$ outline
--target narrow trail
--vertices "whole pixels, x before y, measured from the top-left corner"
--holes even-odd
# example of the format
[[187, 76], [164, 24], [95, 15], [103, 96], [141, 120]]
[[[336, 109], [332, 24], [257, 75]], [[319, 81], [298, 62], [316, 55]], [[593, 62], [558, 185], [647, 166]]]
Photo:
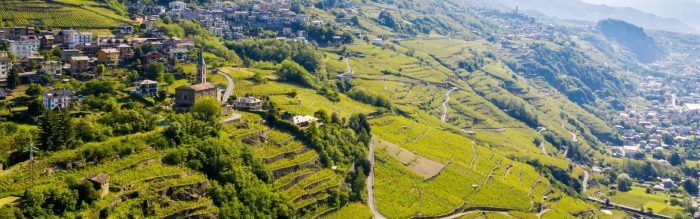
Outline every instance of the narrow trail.
[[583, 192], [584, 196], [586, 196], [585, 192], [587, 191], [588, 182], [589, 176], [589, 174], [587, 170], [583, 169], [584, 173], [584, 178], [582, 184], [582, 194]]
[[352, 75], [354, 73], [350, 64], [349, 60], [350, 59], [346, 57], [344, 60], [346, 65], [346, 70], [345, 74], [350, 75]]
[[384, 76], [382, 76], [383, 87], [385, 91], [388, 91], [388, 85], [386, 79], [385, 80]]
[[538, 145], [540, 146], [542, 150], [544, 155], [549, 156], [550, 156], [547, 151], [545, 146], [544, 142], [542, 142]]
[[453, 91], [459, 89], [455, 87], [453, 87], [453, 88], [447, 91], [445, 100], [442, 104], [443, 108], [443, 111], [441, 117], [441, 121], [445, 122], [447, 118], [447, 104], [450, 100], [450, 93]]
[[[580, 165], [575, 163], [573, 163], [577, 166], [581, 167], [581, 168], [583, 171], [582, 191], [583, 196], [587, 196], [585, 192], [587, 191], [589, 176], [589, 172]], [[574, 142], [578, 142], [577, 136], [576, 134], [572, 132], [567, 130], [571, 136], [571, 141]], [[561, 126], [563, 128], [566, 130], [565, 126], [564, 125], [563, 120], [560, 120]], [[567, 152], [568, 154], [568, 149], [564, 152], [564, 156], [566, 157]]]
[[366, 181], [368, 196], [368, 204], [373, 214], [375, 219], [386, 219], [377, 209], [374, 194], [374, 179], [375, 173], [374, 169], [375, 161], [375, 145], [373, 140], [371, 140], [369, 146], [368, 160], [370, 161], [371, 166], [369, 174], [367, 178], [367, 183]]
[[548, 209], [544, 209], [539, 213], [537, 215], [538, 218], [541, 218], [542, 216], [543, 215], [550, 211], [552, 209], [546, 208]]

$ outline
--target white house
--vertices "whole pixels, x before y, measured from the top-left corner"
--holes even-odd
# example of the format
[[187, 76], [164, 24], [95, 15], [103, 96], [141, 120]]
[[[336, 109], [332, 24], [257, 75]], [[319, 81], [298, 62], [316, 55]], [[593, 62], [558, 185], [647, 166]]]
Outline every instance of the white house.
[[187, 4], [185, 2], [179, 1], [174, 1], [169, 3], [169, 7], [171, 11], [182, 11], [186, 9], [187, 8]]
[[93, 35], [91, 32], [80, 32], [78, 36], [78, 45], [88, 45], [92, 43]]
[[9, 40], [10, 46], [10, 53], [19, 58], [23, 58], [27, 57], [32, 56], [34, 52], [38, 51], [40, 43], [36, 36], [21, 36], [19, 40]]
[[307, 127], [313, 122], [317, 121], [318, 119], [312, 116], [307, 115], [301, 116], [303, 115], [298, 115], [291, 117], [290, 120], [293, 124], [301, 128], [305, 128]]
[[43, 96], [42, 101], [44, 108], [49, 110], [58, 109], [66, 109], [70, 107], [71, 101], [73, 97], [73, 92], [67, 89], [61, 90], [55, 90], [44, 92], [42, 96]]
[[11, 60], [5, 52], [1, 52], [0, 55], [0, 81], [6, 81], [7, 78], [10, 70], [12, 66], [12, 62]]
[[241, 97], [235, 100], [234, 105], [235, 108], [253, 110], [261, 110], [262, 108], [263, 101], [254, 97], [250, 96], [248, 97]]
[[62, 32], [64, 37], [64, 41], [65, 47], [71, 49], [75, 48], [79, 46], [91, 44], [92, 42], [93, 34], [89, 32], [80, 32], [70, 29], [72, 30], [63, 30]]
[[143, 80], [141, 81], [135, 82], [136, 92], [137, 93], [141, 95], [148, 96], [152, 97], [153, 96], [157, 95], [158, 91], [158, 83], [157, 81], [147, 80]]
[[43, 61], [41, 65], [41, 70], [39, 71], [47, 75], [58, 76], [60, 76], [62, 73], [62, 63], [59, 61]]

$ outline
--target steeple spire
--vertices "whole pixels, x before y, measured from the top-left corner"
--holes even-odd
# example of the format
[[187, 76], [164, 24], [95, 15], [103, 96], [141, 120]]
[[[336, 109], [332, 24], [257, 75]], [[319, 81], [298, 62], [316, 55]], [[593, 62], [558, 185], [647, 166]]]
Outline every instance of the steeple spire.
[[207, 67], [205, 62], [201, 50], [198, 54], [197, 73], [197, 77], [198, 83], [206, 83], [206, 69]]

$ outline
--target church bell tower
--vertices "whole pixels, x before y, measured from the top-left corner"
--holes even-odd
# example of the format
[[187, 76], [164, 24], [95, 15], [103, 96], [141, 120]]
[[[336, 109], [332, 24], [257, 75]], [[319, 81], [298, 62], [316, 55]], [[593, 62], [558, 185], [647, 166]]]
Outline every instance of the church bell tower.
[[207, 67], [205, 62], [201, 50], [198, 54], [197, 71], [197, 81], [199, 84], [206, 83], [206, 69]]

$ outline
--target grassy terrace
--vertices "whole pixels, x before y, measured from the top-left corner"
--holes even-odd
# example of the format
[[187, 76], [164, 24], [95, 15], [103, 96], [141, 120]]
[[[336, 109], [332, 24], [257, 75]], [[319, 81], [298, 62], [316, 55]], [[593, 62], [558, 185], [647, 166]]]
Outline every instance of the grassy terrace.
[[625, 205], [635, 208], [642, 208], [646, 209], [651, 208], [654, 212], [665, 215], [672, 216], [679, 214], [683, 214], [683, 208], [667, 204], [671, 197], [667, 195], [660, 192], [654, 194], [650, 194], [646, 193], [644, 188], [637, 186], [633, 186], [631, 191], [627, 192], [623, 192], [617, 191], [614, 196], [610, 197], [610, 201], [614, 203]]

